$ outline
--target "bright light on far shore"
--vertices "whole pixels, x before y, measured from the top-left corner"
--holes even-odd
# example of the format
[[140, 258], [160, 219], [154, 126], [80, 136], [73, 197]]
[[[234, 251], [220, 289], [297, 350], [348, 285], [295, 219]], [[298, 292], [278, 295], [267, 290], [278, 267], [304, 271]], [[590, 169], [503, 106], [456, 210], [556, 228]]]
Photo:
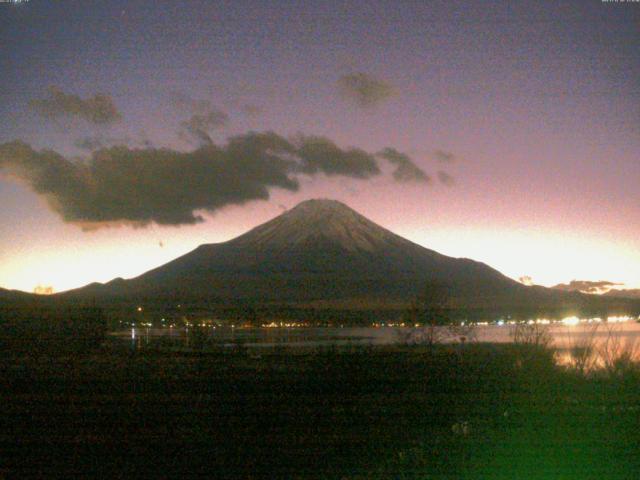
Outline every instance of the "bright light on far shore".
[[580, 323], [580, 319], [579, 318], [575, 316], [570, 316], [572, 317], [565, 317], [561, 322], [565, 325], [576, 325]]

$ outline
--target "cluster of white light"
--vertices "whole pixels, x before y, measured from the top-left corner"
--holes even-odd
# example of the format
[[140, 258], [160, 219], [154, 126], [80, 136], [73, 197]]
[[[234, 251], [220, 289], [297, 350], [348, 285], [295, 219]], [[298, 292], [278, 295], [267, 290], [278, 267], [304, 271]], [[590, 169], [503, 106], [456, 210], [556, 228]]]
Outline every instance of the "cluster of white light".
[[[610, 316], [605, 319], [598, 317], [584, 318], [582, 319], [576, 316], [568, 316], [560, 320], [553, 320], [546, 318], [529, 319], [525, 322], [530, 325], [537, 324], [541, 325], [560, 324], [567, 326], [573, 326], [581, 324], [588, 324], [605, 322], [612, 323], [617, 323], [631, 321], [640, 321], [640, 317], [619, 315], [617, 316]], [[261, 328], [300, 328], [309, 327], [309, 324], [300, 322], [273, 322], [261, 324]], [[376, 322], [371, 325], [373, 328], [390, 327], [411, 327], [418, 328], [423, 325], [419, 323], [411, 324], [403, 322]], [[474, 325], [481, 326], [486, 326], [493, 324], [498, 326], [511, 325], [515, 325], [521, 322], [514, 320], [510, 320], [500, 319], [494, 322], [483, 321], [474, 323]], [[185, 322], [186, 328], [194, 326], [207, 327], [214, 329], [221, 325], [208, 320], [197, 323]], [[149, 322], [143, 322], [138, 325], [145, 327], [151, 327], [154, 325]], [[163, 328], [173, 328], [177, 326], [173, 323], [169, 325], [162, 325]], [[143, 311], [143, 307], [140, 306], [135, 309], [139, 312]], [[135, 327], [137, 323], [133, 322], [129, 325]], [[236, 328], [236, 324], [231, 324], [230, 328]], [[167, 321], [164, 317], [161, 320], [163, 324]], [[460, 324], [465, 326], [465, 321]]]
[[562, 323], [565, 325], [576, 325], [580, 323], [580, 319], [578, 317], [574, 316], [569, 316], [571, 317], [566, 317], [561, 320], [561, 324]]
[[[546, 325], [558, 323], [568, 326], [573, 326], [581, 324], [602, 323], [600, 322], [616, 323], [636, 320], [640, 320], [640, 316], [636, 317], [632, 316], [609, 316], [604, 320], [600, 317], [586, 318], [582, 319], [576, 316], [567, 316], [560, 320], [551, 320], [546, 318], [530, 319], [525, 322], [530, 325], [537, 324]], [[502, 326], [506, 324], [510, 325], [514, 325], [520, 322], [512, 320], [506, 321], [503, 319], [498, 319], [495, 324], [499, 326]], [[486, 325], [486, 322], [478, 322], [477, 325]]]
[[[404, 322], [397, 323], [391, 322], [376, 322], [371, 325], [375, 328], [386, 327], [399, 327], [412, 326], [412, 324], [407, 324]], [[416, 327], [418, 327], [422, 325], [416, 322], [413, 326]]]
[[308, 325], [303, 323], [293, 322], [278, 322], [272, 321], [271, 323], [267, 324], [262, 324], [261, 326], [265, 328], [296, 328], [307, 327]]

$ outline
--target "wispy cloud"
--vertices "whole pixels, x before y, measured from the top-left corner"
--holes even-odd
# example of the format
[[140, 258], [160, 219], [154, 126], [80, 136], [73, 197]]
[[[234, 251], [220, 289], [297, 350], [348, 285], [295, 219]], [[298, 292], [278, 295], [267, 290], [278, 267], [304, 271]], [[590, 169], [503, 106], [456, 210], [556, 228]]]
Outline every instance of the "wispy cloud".
[[203, 114], [195, 114], [190, 117], [189, 120], [182, 122], [181, 125], [185, 132], [190, 135], [198, 141], [200, 145], [213, 145], [213, 140], [210, 135], [213, 130], [226, 126], [229, 122], [229, 118], [226, 113], [212, 107], [209, 111]]
[[392, 175], [397, 182], [419, 182], [426, 183], [430, 182], [430, 178], [422, 169], [417, 166], [409, 156], [392, 148], [386, 148], [377, 154], [379, 157], [385, 159], [396, 167]]
[[258, 105], [254, 104], [244, 104], [241, 108], [242, 113], [250, 117], [256, 117], [260, 115], [264, 112], [264, 108]]
[[453, 153], [441, 150], [435, 150], [433, 154], [436, 160], [442, 163], [451, 163], [455, 161], [456, 159], [455, 155]]
[[451, 186], [455, 185], [455, 178], [446, 172], [441, 170], [437, 172], [437, 174], [438, 178], [441, 183], [446, 186]]
[[339, 90], [343, 96], [363, 108], [369, 108], [374, 107], [384, 102], [396, 94], [396, 89], [389, 83], [362, 72], [344, 75], [339, 78], [337, 83]]
[[106, 125], [114, 123], [121, 120], [122, 116], [111, 97], [103, 94], [97, 94], [92, 97], [84, 99], [74, 94], [69, 94], [65, 93], [58, 87], [53, 86], [49, 88], [47, 97], [40, 99], [35, 99], [30, 102], [31, 107], [43, 117], [52, 119], [68, 117], [75, 117], [80, 118], [94, 125]]
[[214, 143], [211, 135], [213, 131], [227, 126], [230, 121], [229, 115], [214, 105], [209, 100], [197, 99], [191, 97], [181, 92], [170, 92], [170, 98], [176, 108], [181, 111], [190, 115], [188, 119], [182, 122], [178, 134], [181, 138], [188, 140], [195, 140], [198, 144], [203, 146], [210, 145]]

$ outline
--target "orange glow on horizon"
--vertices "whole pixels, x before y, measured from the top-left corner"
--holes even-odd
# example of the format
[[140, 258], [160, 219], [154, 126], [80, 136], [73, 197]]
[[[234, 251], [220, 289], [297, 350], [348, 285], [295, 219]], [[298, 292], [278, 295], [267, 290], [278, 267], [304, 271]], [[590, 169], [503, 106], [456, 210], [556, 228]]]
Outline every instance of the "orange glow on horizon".
[[[470, 258], [484, 263], [515, 280], [524, 275], [531, 276], [534, 284], [550, 286], [576, 279], [585, 280], [607, 280], [624, 283], [616, 288], [640, 288], [636, 266], [640, 261], [640, 254], [629, 246], [574, 234], [538, 232], [482, 230], [468, 228], [397, 232], [401, 235], [419, 244], [449, 256]], [[166, 247], [160, 248], [154, 237], [149, 238], [150, 232], [138, 230], [127, 234], [133, 237], [125, 242], [103, 244], [104, 237], [78, 248], [46, 248], [30, 251], [21, 256], [7, 259], [0, 280], [1, 287], [33, 292], [36, 286], [47, 285], [57, 292], [80, 287], [93, 282], [106, 282], [118, 277], [132, 278], [188, 252], [202, 243], [207, 243], [201, 235], [192, 236], [187, 230], [161, 232], [164, 238], [171, 238]], [[112, 230], [104, 235], [118, 235], [118, 231]], [[223, 241], [237, 235], [233, 234], [218, 241]]]

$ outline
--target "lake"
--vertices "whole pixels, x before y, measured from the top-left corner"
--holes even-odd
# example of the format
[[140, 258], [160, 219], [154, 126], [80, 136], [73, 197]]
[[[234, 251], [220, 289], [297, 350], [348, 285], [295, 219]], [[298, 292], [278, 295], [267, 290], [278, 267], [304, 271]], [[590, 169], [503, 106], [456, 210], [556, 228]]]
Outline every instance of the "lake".
[[[212, 346], [229, 347], [240, 345], [249, 348], [263, 348], [280, 346], [295, 347], [305, 347], [359, 345], [389, 345], [401, 343], [423, 343], [425, 329], [393, 326], [363, 327], [319, 327], [237, 328], [216, 326], [200, 328], [158, 328], [136, 327], [112, 333], [138, 349], [160, 341], [167, 345], [190, 348], [197, 342]], [[516, 333], [524, 328], [529, 336], [543, 333], [558, 351], [558, 359], [562, 362], [571, 361], [571, 354], [590, 349], [591, 353], [599, 353], [611, 356], [627, 351], [632, 353], [634, 358], [640, 360], [640, 323], [635, 319], [616, 317], [607, 322], [581, 321], [575, 318], [568, 318], [561, 322], [543, 323], [530, 322], [525, 327], [509, 323], [476, 325], [468, 331], [452, 333], [447, 327], [436, 327], [432, 333], [443, 343], [458, 343], [462, 340], [493, 343], [505, 343], [512, 342]]]

